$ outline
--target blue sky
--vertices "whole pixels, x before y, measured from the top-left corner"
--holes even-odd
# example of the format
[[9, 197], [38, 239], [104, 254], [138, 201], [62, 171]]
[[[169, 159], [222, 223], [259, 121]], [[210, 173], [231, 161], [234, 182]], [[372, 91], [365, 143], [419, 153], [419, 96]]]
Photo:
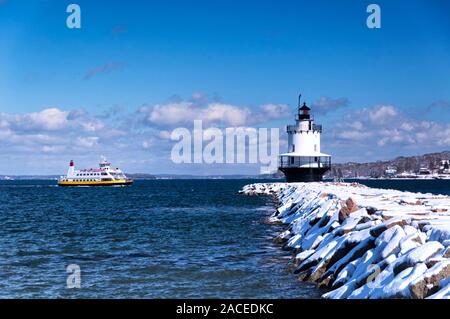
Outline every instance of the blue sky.
[[[180, 112], [193, 112], [183, 117], [189, 119], [202, 114], [211, 126], [241, 125], [246, 126], [280, 127], [291, 122], [299, 91], [316, 112], [316, 117], [325, 127], [322, 150], [334, 156], [334, 161], [369, 161], [450, 149], [450, 2], [446, 1], [224, 1], [26, 1], [0, 0], [0, 174], [63, 173], [70, 157], [85, 166], [95, 165], [99, 154], [104, 154], [130, 172], [215, 174], [226, 173], [258, 173], [257, 165], [176, 165], [170, 162], [170, 149], [173, 142], [166, 137], [173, 128], [190, 125], [180, 116]], [[66, 6], [72, 2], [81, 6], [82, 29], [66, 28]], [[382, 29], [368, 29], [366, 8], [372, 2], [381, 6]], [[261, 117], [265, 105], [279, 106], [280, 113]], [[224, 118], [211, 117], [211, 112], [219, 112]], [[230, 114], [242, 117], [231, 121]]]

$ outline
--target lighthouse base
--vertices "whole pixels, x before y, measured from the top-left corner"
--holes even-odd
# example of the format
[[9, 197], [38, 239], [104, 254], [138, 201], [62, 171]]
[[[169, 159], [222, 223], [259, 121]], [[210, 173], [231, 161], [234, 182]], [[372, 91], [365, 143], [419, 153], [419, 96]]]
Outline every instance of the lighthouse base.
[[279, 169], [283, 172], [288, 183], [295, 182], [313, 182], [322, 181], [324, 173], [330, 169], [329, 167], [313, 168], [291, 167], [280, 167]]

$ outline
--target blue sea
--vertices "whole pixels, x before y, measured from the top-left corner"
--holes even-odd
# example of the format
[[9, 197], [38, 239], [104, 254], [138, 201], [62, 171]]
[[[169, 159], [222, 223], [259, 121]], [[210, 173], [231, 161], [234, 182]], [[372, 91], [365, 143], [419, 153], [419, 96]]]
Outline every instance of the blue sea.
[[[275, 209], [270, 198], [237, 195], [237, 191], [246, 184], [261, 181], [249, 180], [159, 180], [137, 181], [129, 187], [91, 188], [57, 188], [55, 181], [0, 181], [0, 298], [318, 298], [322, 293], [311, 284], [297, 281], [289, 267], [290, 254], [271, 241], [283, 227], [264, 224], [264, 220]], [[449, 181], [362, 181], [370, 186], [446, 194], [450, 194]], [[80, 288], [67, 288], [67, 267], [74, 264], [80, 268]]]

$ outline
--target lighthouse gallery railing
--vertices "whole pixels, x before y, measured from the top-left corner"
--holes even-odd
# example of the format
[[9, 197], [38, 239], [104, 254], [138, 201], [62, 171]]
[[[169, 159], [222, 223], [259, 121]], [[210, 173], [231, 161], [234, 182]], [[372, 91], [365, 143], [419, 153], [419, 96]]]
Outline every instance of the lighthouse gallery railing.
[[312, 157], [302, 156], [279, 156], [279, 168], [295, 167], [314, 168], [331, 168], [331, 156], [322, 156], [318, 157], [310, 156]]

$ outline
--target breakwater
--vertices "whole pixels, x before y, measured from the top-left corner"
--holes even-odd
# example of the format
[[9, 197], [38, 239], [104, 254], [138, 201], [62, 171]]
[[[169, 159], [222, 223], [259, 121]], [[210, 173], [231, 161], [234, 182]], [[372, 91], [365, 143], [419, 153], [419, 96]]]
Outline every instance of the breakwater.
[[246, 185], [239, 193], [247, 195], [269, 195], [274, 197], [277, 203], [277, 209], [267, 221], [276, 224], [286, 224], [286, 230], [279, 234], [274, 240], [293, 253], [292, 263], [300, 280], [313, 282], [329, 291], [321, 296], [329, 299], [348, 298], [450, 298], [450, 197], [445, 195], [425, 194], [373, 188], [356, 183], [259, 183]]

